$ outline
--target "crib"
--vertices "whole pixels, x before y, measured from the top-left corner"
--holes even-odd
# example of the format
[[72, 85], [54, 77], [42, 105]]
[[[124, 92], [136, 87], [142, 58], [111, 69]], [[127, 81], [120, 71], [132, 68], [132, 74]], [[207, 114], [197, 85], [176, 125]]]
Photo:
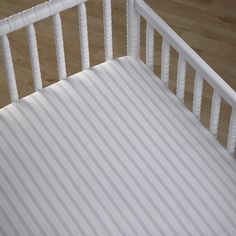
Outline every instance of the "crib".
[[[51, 0], [0, 21], [0, 37], [11, 103], [0, 110], [0, 235], [6, 236], [15, 235], [148, 235], [236, 235], [236, 165], [234, 157], [236, 138], [236, 92], [150, 8], [143, 0], [127, 0], [127, 56], [113, 59], [112, 21], [111, 0], [103, 0], [104, 46], [105, 61], [95, 66], [90, 67], [89, 42], [87, 20], [85, 0]], [[8, 34], [26, 26], [35, 92], [23, 98], [19, 98]], [[59, 81], [47, 87], [43, 88], [34, 23], [52, 16], [53, 22]], [[82, 71], [72, 75], [67, 74], [64, 50], [62, 26], [60, 12], [76, 6], [78, 10]], [[232, 107], [226, 148], [217, 141], [218, 127], [222, 98]], [[209, 131], [200, 122], [204, 79], [213, 89]], [[191, 112], [184, 106], [186, 67], [189, 63], [195, 71], [193, 105]], [[177, 83], [176, 94], [169, 90], [170, 48], [175, 49], [178, 53]], [[162, 36], [161, 57], [161, 74], [160, 79], [154, 72], [154, 35], [156, 31]], [[140, 16], [146, 20], [146, 62], [140, 60]]]

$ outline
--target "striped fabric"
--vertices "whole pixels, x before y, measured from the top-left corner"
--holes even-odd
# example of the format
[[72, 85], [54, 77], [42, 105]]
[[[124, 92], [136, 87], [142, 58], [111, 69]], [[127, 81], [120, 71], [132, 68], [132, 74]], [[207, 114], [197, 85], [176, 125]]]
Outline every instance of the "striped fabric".
[[140, 60], [129, 57], [125, 57], [104, 63], [74, 75], [69, 80], [63, 80], [39, 92], [33, 94], [0, 110], [0, 235], [6, 236], [59, 235], [65, 236], [92, 235], [182, 235], [235, 235], [236, 225], [236, 163], [226, 151], [200, 123]]

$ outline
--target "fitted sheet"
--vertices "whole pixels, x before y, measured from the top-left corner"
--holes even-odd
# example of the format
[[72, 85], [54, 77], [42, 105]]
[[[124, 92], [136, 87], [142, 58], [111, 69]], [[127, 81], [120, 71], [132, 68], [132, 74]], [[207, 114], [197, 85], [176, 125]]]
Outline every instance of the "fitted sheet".
[[109, 61], [69, 77], [0, 110], [0, 235], [75, 235], [211, 235], [235, 235], [236, 221], [236, 162], [228, 153], [186, 108], [178, 100], [153, 73], [149, 68], [138, 59], [131, 57], [125, 57]]

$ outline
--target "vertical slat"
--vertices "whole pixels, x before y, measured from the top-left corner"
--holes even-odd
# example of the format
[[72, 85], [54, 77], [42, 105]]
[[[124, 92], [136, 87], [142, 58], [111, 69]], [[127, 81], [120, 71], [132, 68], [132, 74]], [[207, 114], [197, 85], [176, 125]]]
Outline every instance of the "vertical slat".
[[193, 105], [193, 114], [199, 119], [200, 119], [201, 109], [202, 98], [203, 84], [203, 78], [198, 74], [200, 73], [196, 72], [194, 84], [194, 88]]
[[36, 37], [35, 29], [33, 24], [29, 24], [31, 25], [27, 26], [27, 33], [29, 49], [31, 62], [32, 72], [34, 84], [35, 91], [43, 89], [42, 88], [42, 81], [40, 67], [38, 52]]
[[229, 127], [229, 129], [227, 143], [227, 149], [231, 155], [234, 155], [235, 150], [236, 138], [236, 110], [234, 109], [233, 108], [231, 115]]
[[186, 73], [186, 62], [181, 56], [180, 54], [179, 56], [178, 63], [177, 80], [177, 84], [176, 95], [180, 100], [183, 104], [184, 102], [185, 85]]
[[67, 78], [66, 67], [65, 60], [64, 47], [63, 36], [61, 20], [59, 13], [58, 13], [53, 16], [54, 35], [55, 40], [56, 52], [57, 64], [58, 68], [58, 72], [59, 80]]
[[105, 54], [105, 60], [112, 60], [113, 58], [113, 54], [112, 37], [112, 22], [111, 5], [111, 0], [103, 0], [103, 12], [104, 30], [104, 36]]
[[162, 44], [161, 61], [161, 79], [166, 86], [168, 87], [169, 85], [169, 74], [170, 58], [170, 45], [166, 42], [164, 38], [163, 37]]
[[11, 52], [9, 41], [7, 35], [3, 35], [5, 36], [2, 36], [2, 44], [3, 54], [5, 66], [6, 73], [8, 86], [10, 95], [11, 102], [17, 101], [19, 99], [16, 82], [14, 69]]
[[220, 95], [217, 91], [218, 90], [214, 90], [213, 96], [212, 99], [211, 116], [210, 119], [210, 132], [216, 137], [217, 137], [218, 127], [220, 111], [221, 100], [221, 96]]
[[154, 30], [147, 21], [146, 32], [146, 63], [148, 67], [152, 70], [154, 69]]
[[81, 3], [79, 6], [79, 21], [80, 39], [81, 55], [82, 65], [82, 70], [90, 68], [89, 50], [88, 37], [87, 20], [87, 18], [86, 7], [84, 3]]
[[127, 54], [130, 56], [139, 57], [140, 55], [140, 16], [134, 7], [134, 0], [127, 0], [127, 20], [128, 24], [127, 31]]

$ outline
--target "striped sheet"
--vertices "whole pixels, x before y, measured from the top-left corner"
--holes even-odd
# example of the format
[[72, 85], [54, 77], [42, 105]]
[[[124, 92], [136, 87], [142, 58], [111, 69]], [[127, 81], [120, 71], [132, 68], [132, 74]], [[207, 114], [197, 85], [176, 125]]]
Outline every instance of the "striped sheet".
[[20, 235], [24, 236], [31, 235], [142, 235], [234, 235], [236, 228], [236, 163], [227, 152], [146, 66], [140, 60], [129, 57], [125, 57], [104, 63], [74, 75], [70, 79], [61, 81], [41, 91], [33, 94], [0, 110], [0, 236]]

